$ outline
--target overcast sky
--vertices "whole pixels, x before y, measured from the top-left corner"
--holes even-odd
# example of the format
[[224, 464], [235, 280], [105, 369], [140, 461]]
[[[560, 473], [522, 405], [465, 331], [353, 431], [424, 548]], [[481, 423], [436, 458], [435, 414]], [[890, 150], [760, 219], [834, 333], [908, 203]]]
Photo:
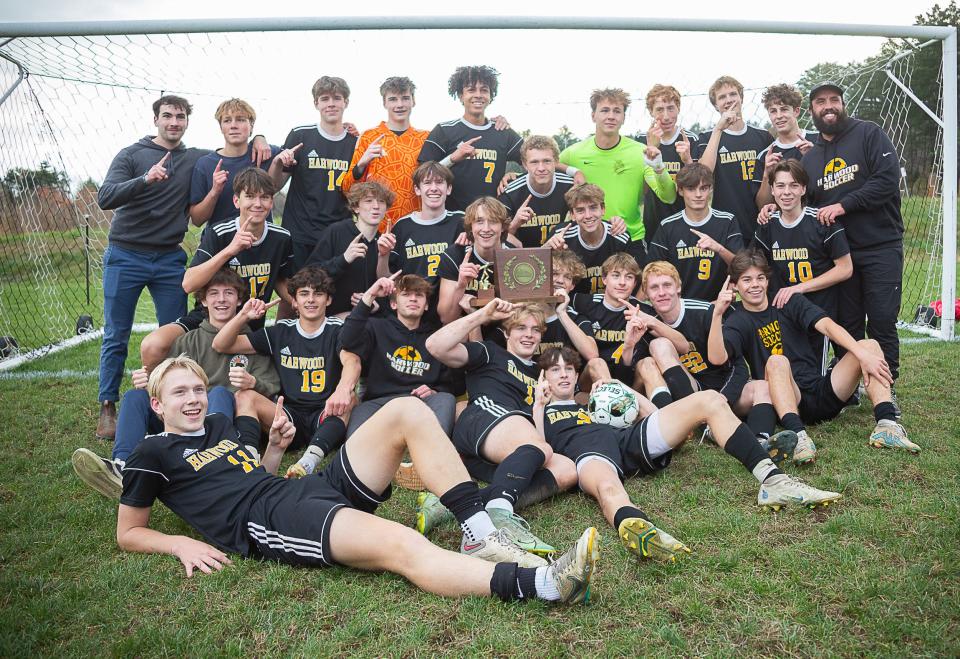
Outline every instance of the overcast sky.
[[[313, 81], [322, 74], [346, 77], [353, 94], [345, 117], [363, 130], [379, 122], [384, 114], [378, 90], [380, 82], [389, 75], [408, 75], [419, 86], [412, 124], [425, 129], [463, 113], [461, 105], [446, 95], [446, 80], [456, 65], [485, 63], [501, 70], [500, 93], [489, 113], [506, 115], [516, 129], [550, 134], [566, 124], [581, 138], [592, 131], [587, 98], [594, 87], [625, 87], [639, 102], [630, 109], [624, 132], [631, 133], [650, 125], [641, 99], [652, 83], [673, 83], [684, 95], [681, 123], [710, 125], [716, 117], [703, 96], [712, 79], [727, 73], [757, 91], [746, 94], [745, 113], [759, 123], [765, 113], [758, 106], [758, 91], [770, 84], [795, 81], [805, 69], [819, 62], [861, 60], [878, 52], [882, 38], [697, 33], [484, 30], [480, 31], [325, 32], [293, 36], [285, 50], [281, 42], [283, 35], [269, 35], [256, 43], [245, 35], [228, 37], [235, 48], [213, 47], [178, 63], [174, 54], [155, 64], [161, 88], [189, 90], [196, 109], [186, 139], [189, 145], [215, 147], [223, 141], [211, 114], [221, 99], [234, 95], [250, 99], [260, 114], [256, 129], [280, 144], [291, 127], [317, 120], [308, 92]], [[688, 1], [651, 3], [627, 2], [586, 3], [563, 0], [527, 2], [491, 0], [462, 11], [463, 3], [417, 0], [407, 11], [395, 1], [370, 0], [338, 4], [337, 15], [472, 15], [583, 16], [599, 10], [604, 15], [646, 15], [657, 8], [670, 17], [906, 25], [933, 6], [933, 0], [855, 0], [805, 3]], [[0, 0], [0, 21], [126, 20], [315, 15], [319, 7], [328, 12], [332, 3], [312, 1], [265, 2], [248, 0], [179, 2], [88, 0], [71, 4], [58, 0]], [[126, 108], [127, 127], [106, 132], [91, 122], [76, 139], [99, 138], [96, 150], [82, 146], [94, 179], [101, 180], [106, 163], [117, 149], [154, 130], [147, 103], [139, 119]]]

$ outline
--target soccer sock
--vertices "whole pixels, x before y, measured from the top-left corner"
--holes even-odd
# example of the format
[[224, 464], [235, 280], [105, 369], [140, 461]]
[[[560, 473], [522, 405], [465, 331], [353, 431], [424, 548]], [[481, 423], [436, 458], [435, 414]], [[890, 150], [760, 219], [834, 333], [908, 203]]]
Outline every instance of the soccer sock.
[[342, 419], [338, 417], [326, 417], [320, 424], [309, 442], [311, 446], [315, 446], [322, 451], [323, 455], [329, 455], [338, 449], [343, 443], [346, 437], [346, 427]]
[[650, 400], [658, 409], [662, 409], [673, 402], [673, 398], [671, 395], [670, 390], [666, 387], [657, 387], [652, 393]]
[[496, 497], [497, 498], [492, 498], [485, 504], [485, 510], [489, 511], [493, 509], [499, 509], [506, 510], [511, 513], [514, 512], [514, 507], [512, 502], [506, 498]]
[[694, 393], [689, 377], [685, 368], [681, 364], [667, 369], [663, 373], [664, 379], [668, 386], [674, 400], [678, 400]]
[[614, 518], [614, 526], [617, 530], [625, 519], [640, 517], [644, 519], [650, 521], [646, 513], [636, 507], [630, 506], [623, 506], [616, 511]]
[[[542, 467], [545, 461], [545, 453], [535, 446], [524, 444], [503, 460], [494, 472], [489, 491], [488, 505], [497, 499], [505, 499], [510, 508], [519, 500], [520, 493], [524, 491], [530, 484], [534, 474]], [[495, 507], [507, 507], [497, 501]]]
[[[539, 598], [548, 601], [560, 601], [560, 593], [557, 587], [552, 574], [552, 566], [532, 568], [519, 568], [518, 573], [521, 573], [527, 570], [534, 572], [535, 595]], [[524, 585], [523, 580], [520, 585]], [[518, 580], [521, 575], [518, 574]]]
[[315, 473], [324, 456], [324, 452], [316, 446], [310, 445], [306, 449], [303, 455], [297, 462], [303, 467], [307, 474], [311, 474]]
[[785, 429], [790, 430], [799, 434], [800, 432], [805, 431], [805, 426], [797, 413], [787, 412], [781, 419], [781, 424]]
[[724, 448], [726, 452], [734, 457], [762, 483], [771, 476], [782, 473], [774, 464], [767, 453], [760, 445], [756, 438], [748, 427], [741, 423], [727, 440]]
[[511, 601], [527, 599], [537, 597], [549, 601], [558, 601], [561, 597], [549, 571], [551, 567], [526, 568], [520, 567], [515, 563], [496, 563], [490, 583], [491, 593], [504, 601]]
[[882, 402], [875, 405], [873, 410], [875, 419], [878, 422], [882, 420], [888, 420], [892, 422], [896, 422], [896, 408], [892, 402], [888, 401], [886, 402]]
[[484, 510], [477, 486], [473, 481], [466, 481], [456, 485], [440, 496], [441, 503], [455, 516], [469, 540], [476, 541], [485, 537], [496, 530], [488, 515]]
[[516, 509], [522, 509], [551, 497], [559, 492], [559, 487], [555, 477], [551, 471], [545, 468], [541, 468], [534, 475], [528, 487], [521, 493], [518, 501], [515, 506]]
[[775, 429], [777, 419], [775, 410], [772, 404], [768, 403], [757, 403], [751, 407], [747, 416], [746, 423], [756, 436], [770, 437]]

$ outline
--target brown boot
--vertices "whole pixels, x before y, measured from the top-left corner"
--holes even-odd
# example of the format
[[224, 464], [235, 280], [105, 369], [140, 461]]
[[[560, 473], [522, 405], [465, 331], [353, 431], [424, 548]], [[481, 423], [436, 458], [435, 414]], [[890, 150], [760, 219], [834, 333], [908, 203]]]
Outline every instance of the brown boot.
[[116, 420], [117, 416], [116, 409], [116, 405], [114, 401], [103, 401], [100, 408], [99, 418], [96, 430], [96, 434], [97, 438], [110, 441], [115, 440], [116, 430]]

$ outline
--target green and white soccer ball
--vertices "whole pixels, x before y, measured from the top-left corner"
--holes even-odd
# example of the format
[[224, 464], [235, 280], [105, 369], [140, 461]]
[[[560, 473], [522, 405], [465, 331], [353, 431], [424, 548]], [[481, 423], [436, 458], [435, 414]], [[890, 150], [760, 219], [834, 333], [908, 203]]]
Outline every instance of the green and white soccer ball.
[[588, 411], [593, 422], [605, 424], [618, 428], [626, 428], [633, 424], [640, 412], [640, 407], [635, 395], [621, 383], [617, 381], [612, 381], [598, 386], [591, 395], [588, 405]]

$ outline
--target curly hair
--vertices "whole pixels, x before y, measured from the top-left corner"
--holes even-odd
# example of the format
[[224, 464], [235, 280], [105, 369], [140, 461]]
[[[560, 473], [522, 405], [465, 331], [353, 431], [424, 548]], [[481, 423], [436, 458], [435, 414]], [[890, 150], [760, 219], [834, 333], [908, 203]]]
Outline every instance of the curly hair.
[[489, 88], [492, 100], [496, 97], [498, 89], [498, 82], [499, 72], [491, 67], [483, 65], [481, 66], [466, 66], [458, 67], [448, 80], [448, 93], [453, 99], [458, 99], [465, 88], [477, 84], [484, 84]]

